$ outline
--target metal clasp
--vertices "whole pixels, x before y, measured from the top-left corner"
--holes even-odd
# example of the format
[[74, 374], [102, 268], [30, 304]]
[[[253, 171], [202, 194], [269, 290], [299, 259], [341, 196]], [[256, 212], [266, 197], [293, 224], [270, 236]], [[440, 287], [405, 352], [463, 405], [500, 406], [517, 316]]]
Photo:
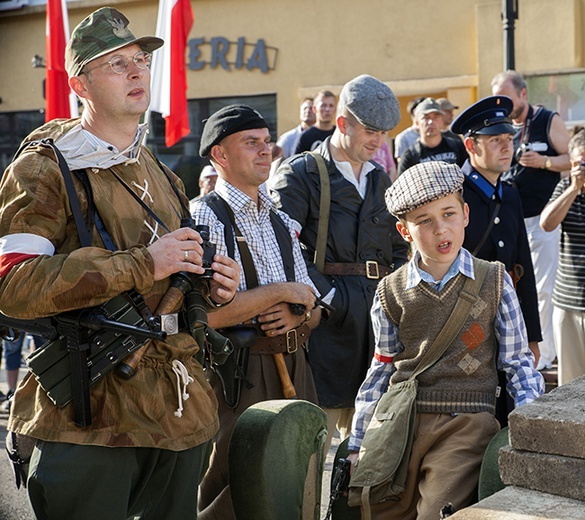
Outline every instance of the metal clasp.
[[380, 279], [379, 268], [377, 261], [369, 260], [365, 262], [366, 270], [366, 277], [369, 279]]
[[296, 329], [290, 329], [286, 334], [286, 342], [287, 354], [291, 354], [297, 351], [298, 347], [298, 337]]

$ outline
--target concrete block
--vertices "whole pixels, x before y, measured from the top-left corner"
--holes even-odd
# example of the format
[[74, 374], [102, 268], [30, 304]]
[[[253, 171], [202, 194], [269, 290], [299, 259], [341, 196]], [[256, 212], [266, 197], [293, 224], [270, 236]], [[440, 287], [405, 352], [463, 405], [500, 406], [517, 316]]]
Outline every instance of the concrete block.
[[511, 486], [470, 507], [462, 510], [449, 517], [449, 520], [585, 520], [585, 502], [552, 495], [518, 487]]
[[514, 449], [534, 452], [554, 454], [564, 456], [585, 459], [585, 376], [584, 376], [543, 395], [531, 403], [515, 410], [509, 415], [510, 443]]
[[499, 453], [500, 476], [504, 484], [518, 486], [555, 495], [581, 500], [585, 500], [585, 460], [575, 458], [521, 451], [508, 447], [503, 447]]

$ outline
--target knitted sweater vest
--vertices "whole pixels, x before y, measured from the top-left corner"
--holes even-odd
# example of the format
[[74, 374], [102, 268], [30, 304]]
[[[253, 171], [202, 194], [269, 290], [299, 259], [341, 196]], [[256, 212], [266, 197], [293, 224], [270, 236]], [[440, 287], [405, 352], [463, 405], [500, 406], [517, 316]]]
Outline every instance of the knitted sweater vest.
[[[495, 412], [496, 393], [497, 389], [496, 354], [498, 346], [494, 331], [494, 324], [503, 289], [504, 265], [498, 262], [490, 262], [488, 273], [479, 293], [478, 301], [474, 305], [459, 334], [440, 359], [434, 365], [418, 376], [417, 410], [421, 412], [438, 413], [458, 413]], [[404, 350], [394, 356], [395, 372], [391, 378], [391, 384], [406, 380], [412, 373], [423, 355], [430, 347], [453, 311], [466, 277], [460, 273], [448, 282], [440, 293], [423, 281], [406, 291], [407, 270], [404, 266], [382, 280], [377, 290], [383, 308], [388, 317], [398, 328], [398, 338]], [[475, 265], [483, 260], [474, 259]]]

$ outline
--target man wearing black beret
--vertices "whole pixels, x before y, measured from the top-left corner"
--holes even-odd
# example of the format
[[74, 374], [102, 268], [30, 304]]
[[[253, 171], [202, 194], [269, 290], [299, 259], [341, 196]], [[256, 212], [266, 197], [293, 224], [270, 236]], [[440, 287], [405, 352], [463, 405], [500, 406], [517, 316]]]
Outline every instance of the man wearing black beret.
[[[497, 260], [502, 262], [514, 280], [526, 326], [530, 347], [538, 363], [538, 342], [542, 339], [541, 335], [535, 279], [520, 197], [515, 188], [509, 182], [501, 180], [501, 175], [509, 170], [513, 156], [513, 140], [514, 128], [509, 118], [513, 105], [511, 99], [505, 96], [490, 96], [479, 101], [460, 114], [450, 127], [453, 132], [464, 136], [464, 142], [469, 158], [461, 168], [465, 175], [464, 188], [464, 198], [470, 209], [470, 216], [463, 246], [479, 258], [491, 261]], [[513, 405], [510, 399], [506, 407], [505, 401], [499, 399], [497, 416], [503, 426], [507, 425], [507, 412]]]
[[[235, 258], [242, 270], [241, 282], [232, 305], [224, 307], [209, 315], [209, 325], [228, 334], [234, 332], [233, 326], [247, 325], [259, 334], [249, 350], [248, 361], [239, 363], [250, 386], [242, 385], [239, 396], [234, 399], [224, 393], [219, 374], [213, 371], [209, 378], [219, 400], [220, 431], [215, 440], [209, 469], [201, 485], [199, 520], [235, 518], [227, 478], [227, 459], [230, 436], [237, 419], [246, 408], [260, 401], [294, 396], [285, 394], [285, 385], [291, 381], [298, 398], [316, 402], [316, 393], [305, 347], [311, 331], [319, 322], [321, 313], [316, 304], [316, 289], [309, 276], [289, 217], [276, 209], [272, 200], [259, 186], [267, 180], [271, 164], [270, 136], [267, 123], [255, 109], [245, 105], [230, 105], [214, 113], [205, 123], [201, 139], [200, 155], [209, 159], [219, 174], [214, 192], [194, 202], [193, 213], [196, 224], [210, 226], [210, 241], [216, 244], [217, 252]], [[284, 374], [277, 370], [277, 364], [284, 370]]]

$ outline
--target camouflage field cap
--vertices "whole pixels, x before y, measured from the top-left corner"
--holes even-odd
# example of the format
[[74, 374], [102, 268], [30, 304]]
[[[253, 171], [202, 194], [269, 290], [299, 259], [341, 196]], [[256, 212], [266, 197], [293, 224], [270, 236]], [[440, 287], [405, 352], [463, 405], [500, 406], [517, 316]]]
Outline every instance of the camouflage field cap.
[[161, 47], [164, 43], [162, 39], [151, 36], [136, 38], [128, 28], [129, 20], [119, 10], [109, 7], [103, 7], [94, 12], [79, 23], [73, 31], [66, 48], [66, 68], [69, 76], [78, 76], [87, 63], [99, 57], [132, 44], [138, 44], [144, 51], [151, 52]]

